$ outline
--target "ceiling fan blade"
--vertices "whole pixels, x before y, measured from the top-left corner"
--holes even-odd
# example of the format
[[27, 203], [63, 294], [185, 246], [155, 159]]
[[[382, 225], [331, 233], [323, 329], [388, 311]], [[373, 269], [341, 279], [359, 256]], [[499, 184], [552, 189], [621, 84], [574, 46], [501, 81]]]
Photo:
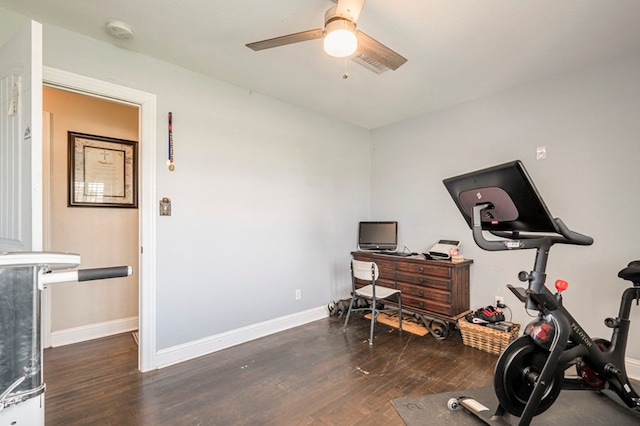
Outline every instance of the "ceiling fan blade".
[[246, 44], [246, 47], [248, 47], [255, 51], [272, 48], [285, 45], [306, 41], [323, 37], [324, 33], [323, 29], [315, 29], [312, 30], [296, 33], [264, 40]]
[[405, 63], [407, 59], [364, 33], [358, 30], [356, 34], [357, 35], [358, 45], [356, 52], [353, 57], [357, 62], [361, 61], [366, 62], [371, 66], [378, 68], [382, 73], [385, 69], [378, 67], [381, 65], [391, 70], [395, 70]]
[[338, 0], [335, 13], [337, 16], [341, 16], [346, 18], [356, 24], [360, 13], [364, 5], [365, 0]]

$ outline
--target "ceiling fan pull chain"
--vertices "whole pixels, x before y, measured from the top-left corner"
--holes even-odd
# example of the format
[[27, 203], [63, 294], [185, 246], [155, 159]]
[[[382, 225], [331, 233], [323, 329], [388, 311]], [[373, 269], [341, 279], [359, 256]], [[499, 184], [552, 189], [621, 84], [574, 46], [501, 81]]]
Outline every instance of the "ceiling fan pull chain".
[[344, 57], [344, 70], [343, 79], [347, 79], [349, 76], [348, 72], [347, 71], [347, 57]]

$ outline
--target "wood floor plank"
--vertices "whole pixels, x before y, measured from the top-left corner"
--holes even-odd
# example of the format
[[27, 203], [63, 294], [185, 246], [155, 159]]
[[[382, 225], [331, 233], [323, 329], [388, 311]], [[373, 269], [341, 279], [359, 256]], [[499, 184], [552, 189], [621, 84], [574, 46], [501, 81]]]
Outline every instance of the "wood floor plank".
[[360, 317], [354, 317], [346, 334], [341, 331], [342, 319], [328, 318], [179, 364], [143, 374], [137, 371], [137, 346], [129, 333], [83, 343], [45, 350], [44, 365], [46, 392], [46, 425], [291, 425], [369, 425], [373, 424], [402, 425], [402, 421], [388, 401], [393, 399], [490, 385], [497, 357], [463, 345], [457, 330], [445, 340], [438, 340], [429, 335], [418, 336], [379, 324], [373, 347], [367, 341], [369, 323]]

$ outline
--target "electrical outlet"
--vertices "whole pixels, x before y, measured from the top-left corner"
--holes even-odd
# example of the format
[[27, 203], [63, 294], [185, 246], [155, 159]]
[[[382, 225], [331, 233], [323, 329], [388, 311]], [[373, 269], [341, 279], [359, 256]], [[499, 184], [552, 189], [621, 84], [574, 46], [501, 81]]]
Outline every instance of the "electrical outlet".
[[495, 307], [499, 307], [503, 305], [504, 305], [504, 298], [501, 296], [495, 296]]
[[301, 289], [296, 289], [295, 292], [295, 300], [300, 300], [302, 298], [301, 293]]

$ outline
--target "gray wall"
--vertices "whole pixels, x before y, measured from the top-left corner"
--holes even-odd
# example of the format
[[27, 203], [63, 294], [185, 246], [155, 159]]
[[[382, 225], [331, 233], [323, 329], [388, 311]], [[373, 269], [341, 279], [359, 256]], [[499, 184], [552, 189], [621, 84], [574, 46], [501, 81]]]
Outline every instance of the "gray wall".
[[[594, 237], [596, 243], [591, 247], [557, 246], [552, 249], [548, 269], [548, 282], [552, 284], [559, 278], [569, 281], [569, 289], [565, 293], [565, 303], [587, 330], [596, 335], [609, 338], [611, 332], [601, 323], [606, 316], [616, 316], [620, 295], [625, 286], [616, 273], [631, 260], [640, 258], [640, 227], [638, 223], [640, 175], [638, 171], [640, 158], [640, 53], [516, 88], [471, 102], [372, 131], [372, 217], [398, 220], [401, 243], [418, 252], [428, 249], [429, 245], [442, 238], [462, 240], [464, 257], [473, 259], [471, 286], [471, 305], [476, 308], [493, 303], [495, 295], [504, 295], [517, 323], [527, 324], [529, 320], [523, 308], [505, 287], [507, 283], [520, 285], [516, 275], [521, 270], [531, 271], [535, 252], [485, 252], [475, 245], [468, 227], [442, 184], [442, 179], [515, 159], [523, 161], [553, 215], [562, 218], [571, 229]], [[640, 341], [633, 332], [640, 328], [640, 309], [635, 308], [628, 356], [640, 360]], [[547, 146], [547, 160], [536, 161], [536, 146]]]
[[[368, 217], [370, 204], [370, 135], [368, 131], [193, 72], [72, 33], [44, 23], [44, 65], [151, 93], [157, 95], [157, 163], [156, 198], [169, 197], [172, 201], [172, 217], [157, 217], [157, 347], [159, 351], [262, 322], [324, 306], [332, 299], [343, 296], [349, 286], [349, 253], [355, 246], [357, 221]], [[0, 42], [4, 42], [28, 21], [26, 17], [3, 10], [0, 14]], [[173, 112], [176, 172], [167, 171], [167, 114]], [[301, 289], [302, 300], [295, 300], [295, 289]]]

